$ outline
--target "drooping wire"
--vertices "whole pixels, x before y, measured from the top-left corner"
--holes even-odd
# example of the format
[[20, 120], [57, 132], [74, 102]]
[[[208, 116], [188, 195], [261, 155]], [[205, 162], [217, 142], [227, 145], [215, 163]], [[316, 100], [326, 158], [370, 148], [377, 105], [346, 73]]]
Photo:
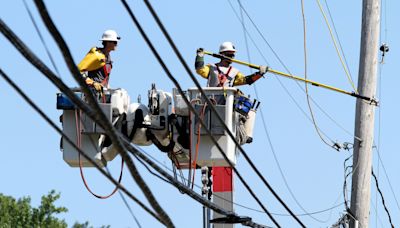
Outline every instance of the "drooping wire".
[[[0, 18], [0, 30], [30, 63], [34, 66], [66, 95], [74, 104], [91, 118], [104, 129], [104, 125], [98, 117], [96, 112], [95, 112], [85, 103], [74, 94], [72, 90], [65, 85], [45, 64], [33, 54], [27, 46], [6, 26]], [[193, 191], [175, 180], [174, 178], [163, 171], [145, 156], [136, 148], [132, 146], [127, 138], [120, 133], [118, 135], [130, 153], [133, 153], [139, 157], [165, 177], [178, 188], [200, 203], [212, 209], [218, 213], [228, 216], [237, 216], [233, 212], [227, 211], [203, 198], [203, 197]], [[165, 222], [157, 215], [140, 202], [121, 185], [104, 171], [89, 157], [68, 138], [42, 111], [35, 106], [37, 108], [45, 119], [49, 123], [80, 153], [96, 167], [100, 170], [100, 172], [111, 178], [110, 180], [141, 206], [148, 212], [153, 215], [156, 219], [162, 223]], [[29, 101], [29, 97], [25, 96]], [[2, 73], [1, 68], [0, 73]]]
[[[12, 81], [0, 67], [0, 74], [7, 83], [27, 102], [46, 122], [59, 134], [71, 145], [73, 146], [75, 150], [87, 159], [87, 160], [116, 186], [120, 189], [143, 209], [151, 215], [157, 220], [161, 223], [163, 223], [158, 216], [139, 200], [122, 185], [110, 175], [102, 169], [100, 167], [94, 160], [85, 153], [66, 135], [63, 132], [40, 108]], [[0, 18], [0, 25], [2, 22]]]
[[356, 93], [358, 93], [357, 89], [354, 84], [353, 80], [350, 74], [349, 70], [346, 66], [338, 47], [336, 40], [334, 36], [330, 25], [325, 13], [319, 0], [316, 0], [320, 10], [322, 14], [329, 31], [330, 35], [336, 51], [341, 63], [347, 77], [349, 82]]
[[51, 62], [54, 69], [57, 73], [60, 78], [61, 76], [61, 75], [50, 52], [48, 47], [40, 31], [34, 18], [32, 13], [31, 12], [27, 3], [26, 4], [26, 0], [23, 0], [23, 1], [25, 8], [27, 11], [32, 22], [39, 37], [43, 46], [44, 46], [46, 52]]
[[74, 78], [82, 88], [82, 90], [88, 99], [89, 103], [95, 111], [99, 113], [99, 116], [109, 136], [115, 147], [127, 165], [129, 172], [130, 170], [131, 175], [142, 191], [148, 201], [153, 208], [159, 215], [164, 222], [165, 225], [169, 227], [174, 227], [174, 224], [168, 215], [160, 205], [144, 180], [141, 176], [132, 160], [126, 152], [121, 140], [118, 136], [116, 130], [109, 121], [99, 106], [93, 95], [89, 89], [75, 64], [73, 58], [65, 41], [56, 27], [51, 18], [43, 1], [41, 0], [34, 0], [43, 21], [59, 47], [62, 53], [69, 70], [74, 77]]
[[[191, 111], [193, 113], [194, 113], [199, 120], [199, 122], [204, 128], [211, 139], [221, 153], [221, 154], [228, 163], [236, 173], [240, 181], [242, 182], [249, 192], [267, 214], [269, 218], [273, 221], [276, 226], [280, 227], [279, 223], [277, 222], [262, 203], [258, 198], [244, 179], [233, 165], [231, 161], [227, 157], [220, 146], [216, 141], [202, 119], [200, 118], [198, 114], [185, 96], [183, 95], [184, 101]], [[179, 84], [175, 78], [174, 78], [162, 59], [142, 28], [142, 27], [136, 18], [131, 9], [125, 0], [121, 0], [121, 1], [134, 23], [137, 28], [149, 47], [164, 70], [169, 78], [171, 79], [177, 88], [180, 94], [183, 94], [183, 92]], [[212, 105], [210, 100], [206, 96], [205, 98], [209, 104], [210, 109], [216, 113], [215, 109]], [[204, 92], [197, 81], [197, 86], [204, 96]], [[216, 115], [222, 123], [221, 119], [217, 113]], [[195, 79], [193, 75], [189, 70], [191, 76]], [[187, 65], [186, 63], [186, 68], [189, 69]], [[229, 130], [228, 129], [228, 133], [231, 133]], [[232, 134], [231, 137], [234, 138]], [[151, 9], [151, 5], [149, 8]], [[159, 20], [156, 21], [159, 22]]]
[[[62, 41], [64, 45], [63, 47], [66, 55], [67, 55], [66, 59], [69, 64], [70, 69], [77, 72], [74, 76], [81, 85], [82, 89], [85, 93], [86, 98], [90, 101], [93, 100], [92, 104], [95, 111], [90, 110], [87, 105], [82, 105], [81, 109], [86, 113], [94, 120], [98, 121], [101, 127], [107, 132], [111, 139], [119, 141], [119, 137], [116, 135], [116, 131], [107, 119], [102, 111], [98, 111], [100, 109], [92, 94], [77, 70], [71, 55], [63, 39], [52, 22], [42, 1], [36, 0], [42, 10], [41, 13], [43, 13], [47, 20], [57, 32], [59, 41]], [[52, 71], [43, 64], [17, 36], [9, 28], [0, 18], [0, 30], [13, 45], [19, 50], [21, 54], [39, 70], [52, 82], [58, 86], [60, 90], [66, 94], [70, 98], [73, 103], [77, 104], [81, 101]], [[122, 147], [121, 145], [114, 144], [117, 149], [126, 163], [130, 171], [132, 176], [140, 178], [140, 174], [137, 171], [131, 159]], [[160, 210], [155, 209], [165, 225], [172, 223], [167, 214], [160, 214]], [[152, 193], [143, 180], [138, 185], [142, 188], [147, 188], [143, 191], [146, 196]], [[154, 197], [149, 201], [151, 205], [158, 204]]]
[[378, 180], [372, 169], [371, 172], [372, 170], [372, 175], [374, 178], [376, 185], [377, 190], [379, 193], [381, 197], [382, 203], [386, 212], [390, 223], [392, 228], [394, 228], [394, 226], [392, 222], [391, 216], [387, 207], [385, 203], [385, 202], [382, 191], [381, 191], [379, 187]]
[[[305, 83], [305, 88], [307, 100], [308, 107], [310, 112], [310, 115], [312, 119], [314, 127], [318, 135], [324, 144], [335, 149], [336, 149], [338, 152], [340, 148], [336, 146], [335, 148], [335, 142], [331, 141], [332, 144], [326, 141], [326, 140], [322, 135], [319, 130], [319, 128], [317, 125], [316, 119], [310, 102], [310, 96], [308, 90], [308, 85], [309, 84]], [[302, 23], [303, 25], [303, 40], [304, 60], [304, 76], [307, 81], [307, 32], [305, 16], [304, 5], [304, 0], [301, 0]]]
[[[264, 130], [266, 134], [269, 144], [270, 147], [273, 154], [274, 158], [286, 187], [290, 193], [292, 198], [293, 198], [298, 206], [303, 210], [304, 214], [304, 215], [308, 215], [315, 220], [322, 223], [328, 221], [323, 221], [316, 218], [310, 213], [306, 210], [304, 208], [301, 204], [297, 199], [290, 187], [287, 181], [278, 159], [270, 137], [265, 119], [262, 109], [263, 108], [260, 108], [261, 116], [263, 124]], [[245, 43], [248, 60], [248, 62], [251, 62], [249, 47], [247, 39], [246, 28], [246, 27], [243, 15], [242, 4], [240, 0], [237, 0], [240, 7], [240, 21], [242, 25], [244, 38], [245, 38]], [[255, 92], [257, 100], [259, 100], [259, 98], [257, 88], [255, 83], [253, 87]], [[234, 9], [232, 4], [230, 0], [228, 0], [228, 2], [233, 9]], [[252, 69], [250, 68], [249, 67], [250, 73], [252, 73]]]

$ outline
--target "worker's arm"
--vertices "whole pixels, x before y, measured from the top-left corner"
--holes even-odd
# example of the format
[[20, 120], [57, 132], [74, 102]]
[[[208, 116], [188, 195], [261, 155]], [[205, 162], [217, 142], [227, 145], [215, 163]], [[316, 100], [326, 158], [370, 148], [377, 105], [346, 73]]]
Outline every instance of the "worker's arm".
[[260, 66], [260, 70], [257, 72], [247, 76], [244, 76], [240, 71], [236, 76], [233, 85], [234, 86], [238, 86], [247, 84], [250, 85], [252, 84], [259, 79], [266, 73], [268, 68], [265, 66]]
[[210, 66], [208, 65], [204, 65], [204, 52], [203, 48], [198, 48], [200, 49], [197, 49], [196, 53], [195, 68], [197, 73], [204, 78], [206, 78], [207, 79], [209, 74], [210, 68]]

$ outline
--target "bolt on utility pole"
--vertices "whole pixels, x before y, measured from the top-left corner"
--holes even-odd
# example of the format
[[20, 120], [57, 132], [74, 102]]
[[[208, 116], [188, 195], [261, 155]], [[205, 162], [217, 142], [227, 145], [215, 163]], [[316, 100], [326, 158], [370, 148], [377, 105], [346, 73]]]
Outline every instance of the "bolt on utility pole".
[[[357, 220], [362, 228], [368, 228], [369, 223], [371, 182], [372, 154], [374, 130], [374, 120], [375, 106], [357, 98], [356, 107], [355, 135], [363, 140], [361, 142], [355, 138], [354, 140], [353, 163], [352, 189], [351, 196], [351, 210]], [[362, 22], [361, 39], [360, 56], [358, 86], [358, 93], [364, 96], [373, 97], [376, 92], [377, 71], [378, 63], [378, 55], [380, 23], [380, 0], [363, 0], [362, 13]], [[351, 228], [355, 227], [354, 219], [351, 223]]]

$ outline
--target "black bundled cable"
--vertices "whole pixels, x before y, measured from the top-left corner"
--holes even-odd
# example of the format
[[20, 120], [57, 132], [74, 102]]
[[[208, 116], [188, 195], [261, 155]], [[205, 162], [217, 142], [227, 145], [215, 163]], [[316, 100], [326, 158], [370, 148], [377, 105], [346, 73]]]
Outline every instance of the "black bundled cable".
[[381, 197], [382, 203], [386, 212], [390, 223], [392, 228], [394, 228], [394, 226], [392, 222], [391, 216], [387, 207], [386, 206], [385, 201], [383, 195], [383, 194], [380, 189], [379, 186], [377, 178], [373, 171], [373, 168], [372, 170], [372, 175], [374, 178], [376, 185], [376, 187]]
[[47, 11], [45, 4], [42, 0], [34, 0], [35, 3], [46, 26], [55, 40], [60, 49], [61, 50], [67, 65], [71, 73], [82, 88], [82, 90], [87, 97], [89, 103], [94, 109], [94, 110], [100, 114], [100, 121], [103, 122], [104, 128], [113, 142], [114, 146], [121, 156], [127, 165], [130, 172], [136, 182], [153, 208], [159, 215], [164, 222], [165, 225], [169, 227], [174, 227], [172, 222], [168, 215], [159, 204], [152, 193], [150, 189], [147, 185], [144, 180], [140, 175], [134, 164], [132, 159], [128, 155], [125, 150], [117, 134], [116, 129], [112, 125], [107, 119], [105, 115], [101, 110], [81, 75], [74, 62], [71, 54], [69, 50], [67, 45], [56, 27], [53, 22]]
[[[35, 110], [40, 116], [70, 144], [86, 159], [115, 185], [131, 198], [135, 202], [147, 212], [151, 215], [161, 223], [162, 223], [161, 219], [152, 211], [132, 194], [116, 180], [112, 177], [106, 172], [90, 157], [85, 153], [66, 135], [62, 131], [32, 100], [4, 73], [0, 67], [0, 74], [11, 87]], [[1, 18], [0, 21], [1, 24]]]

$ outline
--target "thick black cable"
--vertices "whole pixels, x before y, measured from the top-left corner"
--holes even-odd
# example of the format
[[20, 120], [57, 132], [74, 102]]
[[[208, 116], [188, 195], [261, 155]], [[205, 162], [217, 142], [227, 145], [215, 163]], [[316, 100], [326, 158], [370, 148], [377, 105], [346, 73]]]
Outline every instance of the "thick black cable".
[[56, 71], [59, 76], [60, 78], [61, 76], [61, 75], [50, 52], [44, 39], [34, 18], [33, 15], [30, 10], [27, 3], [26, 4], [26, 0], [23, 0], [24, 5], [32, 22], [39, 37], [42, 43], [51, 62], [53, 66], [55, 71]]
[[[264, 211], [257, 209], [252, 208], [248, 206], [243, 205], [243, 204], [232, 201], [216, 195], [212, 196], [220, 199], [226, 202], [231, 203], [239, 207], [252, 211], [261, 213], [265, 213]], [[338, 203], [337, 205], [335, 201], [335, 205], [332, 206], [328, 208], [320, 210], [307, 213], [297, 214], [295, 215], [298, 216], [306, 216], [323, 213], [329, 211], [338, 207], [344, 204], [345, 203]], [[141, 148], [138, 148], [140, 151], [157, 163], [161, 166], [162, 166], [168, 171], [172, 173], [175, 172], [170, 168], [168, 167], [160, 161], [155, 158]], [[271, 212], [272, 215], [281, 216], [291, 216], [290, 214], [276, 213]], [[196, 184], [193, 185], [200, 190], [202, 187]], [[185, 181], [188, 179], [184, 178], [182, 179]], [[170, 182], [167, 183], [171, 184]]]
[[35, 2], [43, 21], [59, 47], [62, 53], [66, 63], [71, 73], [82, 89], [93, 109], [100, 114], [100, 120], [104, 122], [105, 130], [113, 143], [113, 145], [119, 153], [127, 165], [130, 172], [133, 178], [134, 179], [152, 207], [160, 216], [166, 226], [170, 227], [174, 227], [173, 223], [168, 215], [159, 204], [158, 202], [144, 180], [141, 176], [132, 160], [126, 152], [120, 139], [117, 135], [117, 131], [107, 119], [105, 115], [94, 98], [93, 93], [89, 89], [75, 64], [68, 47], [66, 43], [53, 22], [43, 1], [41, 0], [35, 0]]
[[135, 202], [147, 212], [151, 215], [161, 223], [163, 223], [158, 216], [139, 200], [122, 185], [116, 180], [108, 173], [103, 170], [99, 165], [80, 148], [66, 135], [63, 132], [40, 108], [12, 81], [0, 67], [0, 74], [9, 85], [29, 104], [48, 124], [58, 133], [71, 145], [86, 159], [108, 179], [116, 186], [120, 189], [126, 194]]
[[157, 14], [153, 8], [148, 0], [144, 0], [146, 5], [153, 16], [164, 35], [173, 49], [178, 58], [193, 81], [196, 85], [196, 86], [201, 92], [203, 97], [206, 101], [210, 108], [214, 113], [219, 121], [222, 125], [243, 155], [252, 168], [275, 197], [302, 227], [306, 227], [295, 215], [273, 189], [260, 172], [256, 167], [247, 154], [238, 142], [223, 120], [217, 112], [214, 107], [212, 103], [209, 99], [205, 94], [201, 86], [191, 71], [188, 65], [182, 56], [172, 39], [159, 18]]
[[[22, 43], [3, 22], [0, 18], [0, 30], [11, 42], [29, 62], [33, 65], [51, 81], [55, 85], [81, 110], [91, 118], [95, 120], [100, 126], [104, 128], [101, 122], [99, 122], [95, 112], [85, 103], [74, 94], [71, 89], [66, 86], [55, 74]], [[235, 212], [230, 212], [225, 210], [217, 205], [206, 200], [201, 196], [189, 188], [182, 184], [176, 180], [170, 175], [159, 171], [160, 168], [152, 162], [136, 148], [132, 146], [127, 138], [121, 133], [119, 133], [122, 140], [125, 145], [131, 153], [134, 153], [140, 157], [156, 170], [174, 183], [178, 189], [184, 192], [197, 201], [202, 204], [210, 208], [220, 214], [228, 216], [236, 216]], [[163, 223], [161, 219], [158, 220]], [[15, 38], [15, 40], [9, 38]], [[120, 188], [122, 189], [122, 185]]]
[[[42, 61], [35, 56], [30, 50], [8, 27], [0, 18], [0, 30], [6, 37], [20, 52], [25, 58], [29, 61], [40, 71], [63, 92], [69, 97], [74, 104], [79, 104], [81, 101], [47, 66], [44, 65]], [[112, 127], [110, 122], [106, 119], [105, 114], [101, 111], [93, 111], [85, 104], [78, 107], [83, 110], [94, 120], [95, 120], [108, 132], [112, 131], [115, 132], [115, 129]], [[133, 163], [131, 159], [125, 151], [126, 150], [119, 150], [121, 156], [127, 164], [132, 176], [134, 173], [136, 177], [141, 174], [131, 172], [137, 170], [135, 169], [131, 171], [130, 167], [132, 167]], [[93, 94], [89, 90], [86, 84], [83, 84], [84, 87], [81, 89], [89, 91], [87, 98], [91, 98], [94, 100]], [[162, 220], [166, 223], [163, 216], [159, 214]], [[82, 80], [79, 75], [78, 81]], [[98, 106], [96, 100], [94, 104]], [[137, 184], [141, 187], [145, 185]], [[118, 141], [120, 139], [116, 136], [115, 136]], [[130, 166], [127, 161], [131, 162]], [[145, 191], [147, 192], [151, 190], [149, 189]], [[121, 155], [124, 154], [125, 158]], [[157, 210], [153, 207], [157, 212]]]
[[[196, 116], [199, 120], [200, 124], [202, 125], [213, 142], [221, 153], [221, 154], [228, 163], [237, 174], [238, 177], [244, 185], [249, 192], [258, 203], [263, 209], [274, 223], [275, 225], [280, 226], [270, 213], [254, 193], [234, 166], [230, 160], [227, 157], [220, 146], [212, 135], [202, 119], [198, 114], [187, 99], [186, 96], [182, 96], [186, 104], [189, 108]], [[132, 12], [129, 6], [125, 0], [121, 0], [136, 26], [155, 56], [162, 67], [168, 76], [173, 82], [177, 88], [180, 94], [184, 94], [179, 84], [176, 80], [172, 75], [160, 56], [145, 33], [140, 24]], [[215, 111], [214, 107], [210, 104], [211, 109]], [[204, 92], [200, 86], [200, 90], [203, 91], [202, 93], [204, 96]], [[209, 98], [205, 97], [209, 103]], [[228, 130], [229, 134], [231, 132]]]
[[385, 202], [382, 191], [381, 191], [379, 187], [378, 180], [372, 169], [372, 175], [374, 178], [376, 185], [376, 187], [381, 197], [382, 203], [386, 212], [390, 223], [392, 228], [394, 228], [394, 226], [392, 222], [391, 216], [387, 207], [385, 203]]

